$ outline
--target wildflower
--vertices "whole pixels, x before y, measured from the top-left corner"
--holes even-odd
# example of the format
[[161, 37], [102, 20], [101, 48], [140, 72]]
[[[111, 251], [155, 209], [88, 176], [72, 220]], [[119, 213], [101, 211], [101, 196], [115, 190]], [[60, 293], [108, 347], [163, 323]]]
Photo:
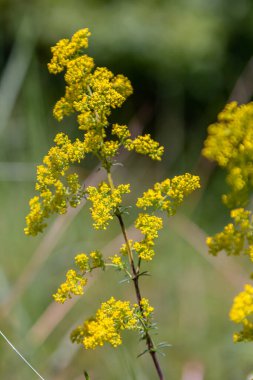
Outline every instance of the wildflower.
[[[120, 252], [122, 256], [126, 256], [128, 255], [128, 251], [127, 246], [125, 243], [123, 243], [120, 249]], [[133, 241], [134, 240], [130, 239], [128, 241], [130, 248], [134, 247], [133, 246]]]
[[119, 93], [126, 99], [128, 97], [133, 93], [133, 89], [131, 83], [128, 78], [121, 74], [119, 74], [114, 77], [113, 77], [111, 82], [114, 89]]
[[162, 219], [159, 217], [152, 215], [146, 214], [142, 214], [142, 213], [138, 215], [138, 217], [135, 222], [135, 227], [141, 231], [141, 233], [145, 235], [149, 239], [153, 239], [158, 237], [158, 232], [162, 227]]
[[30, 208], [30, 212], [28, 216], [27, 214], [26, 221], [27, 226], [24, 230], [25, 234], [28, 235], [36, 236], [40, 231], [41, 233], [46, 226], [46, 224], [44, 221], [45, 217], [45, 213], [42, 209], [41, 204], [39, 201], [39, 197], [35, 196], [30, 200], [29, 204]]
[[30, 203], [30, 214], [26, 217], [27, 226], [24, 231], [28, 235], [37, 235], [38, 232], [42, 232], [46, 226], [45, 219], [49, 217], [52, 213], [64, 214], [67, 210], [68, 205], [75, 207], [80, 203], [84, 194], [77, 173], [66, 175], [71, 164], [78, 162], [86, 156], [86, 148], [84, 143], [77, 139], [73, 142], [63, 133], [58, 133], [55, 138], [56, 145], [51, 148], [43, 160], [43, 165], [37, 166], [37, 181], [35, 187], [40, 194], [34, 198]]
[[120, 145], [118, 141], [109, 140], [111, 141], [105, 141], [101, 149], [101, 153], [102, 157], [104, 157], [108, 159], [115, 157], [118, 152], [119, 148]]
[[143, 196], [137, 200], [136, 206], [145, 210], [149, 207], [152, 207], [156, 210], [168, 211], [167, 212], [169, 216], [174, 215], [176, 211], [179, 206], [183, 202], [184, 198], [194, 191], [200, 187], [199, 178], [198, 176], [194, 176], [188, 173], [180, 176], [176, 176], [171, 179], [167, 179], [160, 183], [156, 183], [153, 189], [150, 189], [143, 193]]
[[142, 298], [140, 302], [140, 303], [142, 310], [142, 314], [146, 319], [150, 318], [150, 317], [152, 314], [154, 310], [154, 308], [153, 307], [149, 305], [149, 303], [148, 299], [144, 298]]
[[125, 125], [113, 124], [112, 129], [112, 134], [117, 136], [120, 141], [123, 142], [128, 138], [131, 136], [130, 132], [127, 126]]
[[112, 264], [113, 264], [119, 268], [117, 269], [122, 269], [124, 268], [124, 264], [121, 257], [117, 255], [115, 255], [109, 258], [111, 260]]
[[154, 141], [150, 136], [150, 134], [145, 134], [147, 135], [136, 137], [134, 140], [128, 139], [125, 141], [124, 145], [129, 151], [134, 150], [138, 153], [141, 154], [149, 156], [151, 159], [160, 161], [164, 151], [164, 147], [160, 146], [158, 142]]
[[93, 225], [95, 229], [106, 229], [109, 223], [109, 221], [113, 219], [113, 215], [117, 208], [121, 205], [122, 201], [122, 195], [130, 192], [130, 184], [123, 185], [123, 184], [112, 190], [108, 184], [104, 182], [102, 182], [97, 189], [96, 187], [87, 187], [88, 198], [92, 203], [92, 207], [90, 208], [94, 222]]
[[92, 153], [96, 155], [100, 152], [101, 148], [103, 145], [104, 134], [98, 133], [97, 132], [93, 130], [89, 130], [85, 135], [84, 142], [87, 152]]
[[148, 261], [152, 260], [155, 253], [153, 249], [154, 243], [154, 239], [158, 237], [158, 232], [162, 227], [162, 219], [159, 217], [147, 214], [139, 214], [139, 215], [135, 222], [135, 227], [140, 230], [143, 235], [146, 235], [142, 241], [133, 243], [133, 247], [136, 252], [141, 259]]
[[234, 220], [234, 223], [230, 223], [226, 226], [225, 226], [223, 231], [216, 234], [212, 237], [207, 237], [207, 244], [209, 248], [209, 252], [213, 255], [217, 255], [220, 251], [224, 250], [228, 255], [232, 254], [237, 255], [241, 253], [241, 252], [250, 255], [252, 248], [249, 247], [253, 244], [253, 233], [252, 217], [251, 212], [241, 208], [232, 210], [230, 214], [232, 219]]
[[[131, 139], [131, 133], [126, 125], [113, 124], [110, 128], [109, 118], [113, 109], [119, 108], [133, 91], [130, 81], [122, 75], [115, 75], [105, 67], [96, 67], [93, 59], [83, 52], [88, 47], [89, 29], [82, 29], [75, 33], [71, 39], [60, 40], [52, 49], [52, 58], [48, 66], [49, 71], [55, 75], [63, 71], [66, 84], [64, 95], [56, 102], [53, 113], [58, 121], [71, 114], [76, 113], [78, 130], [84, 131], [82, 137], [73, 141], [64, 133], [56, 134], [55, 143], [43, 160], [43, 164], [37, 167], [36, 191], [40, 194], [30, 200], [30, 212], [27, 217], [26, 234], [35, 235], [46, 227], [45, 220], [55, 213], [62, 214], [66, 212], [69, 206], [76, 207], [85, 195], [91, 203], [90, 209], [95, 229], [106, 229], [112, 219], [117, 215], [126, 242], [120, 249], [120, 254], [129, 256], [129, 269], [120, 255], [110, 256], [110, 262], [119, 269], [123, 269], [129, 277], [134, 280], [136, 294], [139, 304], [132, 307], [128, 301], [116, 300], [112, 297], [101, 305], [94, 318], [90, 318], [72, 332], [72, 341], [83, 344], [86, 349], [102, 346], [107, 342], [116, 348], [122, 341], [121, 334], [122, 330], [138, 330], [142, 338], [146, 340], [147, 348], [154, 360], [156, 351], [148, 330], [154, 326], [151, 322], [153, 309], [147, 299], [140, 299], [138, 276], [142, 274], [140, 270], [141, 259], [150, 261], [154, 255], [154, 241], [158, 236], [158, 232], [162, 227], [162, 218], [146, 213], [140, 213], [135, 221], [135, 225], [145, 237], [138, 242], [128, 241], [122, 214], [122, 196], [130, 192], [130, 184], [120, 184], [115, 188], [110, 170], [111, 166], [121, 147], [147, 156], [154, 160], [160, 161], [164, 151], [163, 147], [148, 134]], [[188, 174], [155, 184], [155, 188], [149, 190], [137, 201], [137, 206], [142, 208], [153, 207], [157, 210], [166, 210], [170, 216], [175, 212], [178, 205], [182, 203], [184, 197], [199, 187], [199, 178]], [[67, 270], [66, 278], [53, 296], [57, 302], [63, 303], [74, 295], [82, 295], [87, 281], [87, 274], [98, 268], [105, 269], [106, 264], [100, 251], [94, 250], [88, 254], [79, 252], [75, 257], [76, 269]], [[83, 190], [77, 173], [71, 171], [71, 165], [80, 163], [88, 154], [93, 154], [107, 171], [109, 183], [103, 182], [97, 187], [90, 186]], [[139, 258], [137, 268], [133, 256], [134, 250]]]
[[103, 346], [106, 342], [110, 343], [114, 347], [116, 347], [122, 343], [121, 331], [126, 330], [133, 330], [137, 328], [137, 319], [134, 313], [135, 309], [130, 307], [130, 301], [125, 301], [115, 300], [113, 296], [107, 301], [101, 304], [101, 308], [97, 310], [95, 318], [90, 319], [83, 324], [83, 326], [79, 326], [72, 332], [71, 336], [72, 342], [82, 343], [86, 349], [94, 349], [98, 346]]
[[90, 272], [96, 268], [104, 268], [104, 262], [102, 254], [98, 251], [93, 251], [88, 255], [85, 253], [80, 253], [75, 256], [75, 263], [79, 270], [79, 272], [73, 269], [69, 270], [66, 275], [66, 281], [60, 285], [57, 291], [53, 296], [56, 302], [63, 303], [74, 295], [83, 295], [83, 289], [87, 282], [87, 278], [85, 278], [86, 273]]
[[90, 253], [91, 264], [90, 265], [92, 269], [99, 268], [104, 268], [104, 266], [105, 266], [103, 257], [100, 251], [96, 250]]
[[135, 242], [133, 247], [140, 258], [145, 261], [151, 261], [153, 257], [155, 254], [155, 252], [153, 248], [154, 244], [154, 240], [144, 239], [143, 240], [139, 242]]
[[75, 263], [79, 268], [80, 270], [85, 272], [89, 270], [90, 270], [89, 259], [89, 257], [84, 253], [80, 253], [75, 256]]
[[208, 129], [208, 136], [205, 142], [203, 151], [203, 155], [209, 159], [217, 162], [219, 166], [225, 168], [227, 172], [227, 182], [231, 188], [231, 192], [223, 196], [223, 202], [229, 207], [245, 206], [248, 202], [249, 190], [252, 186], [253, 180], [252, 156], [253, 152], [253, 102], [243, 105], [239, 105], [235, 102], [230, 102], [218, 116], [218, 123], [211, 124]]
[[75, 59], [71, 60], [67, 63], [67, 67], [66, 72], [64, 77], [66, 82], [68, 85], [72, 85], [80, 82], [83, 81], [86, 76], [91, 73], [91, 72], [95, 65], [94, 62], [93, 58], [90, 57], [86, 55], [81, 55], [83, 56], [80, 56]]
[[72, 295], [84, 295], [83, 288], [87, 283], [87, 279], [82, 277], [78, 275], [76, 271], [71, 269], [67, 272], [66, 277], [66, 281], [60, 285], [60, 286], [57, 291], [57, 293], [53, 295], [53, 299], [54, 298], [56, 302], [63, 303], [69, 298], [72, 298]]
[[250, 284], [246, 284], [243, 292], [239, 293], [239, 295], [235, 297], [233, 305], [230, 312], [230, 319], [234, 322], [238, 324], [242, 323], [243, 329], [241, 332], [234, 334], [234, 342], [245, 341], [253, 341], [253, 324], [252, 320], [253, 312], [253, 288]]
[[64, 70], [64, 69], [72, 58], [76, 55], [82, 51], [80, 50], [88, 47], [88, 38], [90, 34], [89, 30], [86, 28], [78, 31], [74, 34], [71, 40], [67, 39], [63, 39], [58, 42], [55, 46], [50, 49], [53, 54], [50, 64], [49, 62], [48, 67], [50, 73], [55, 74], [59, 73]]

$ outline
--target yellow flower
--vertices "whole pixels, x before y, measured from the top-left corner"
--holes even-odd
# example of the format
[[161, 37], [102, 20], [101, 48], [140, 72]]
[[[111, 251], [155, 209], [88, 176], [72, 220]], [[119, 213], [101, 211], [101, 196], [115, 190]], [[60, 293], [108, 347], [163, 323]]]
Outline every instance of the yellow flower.
[[110, 158], [114, 157], [117, 155], [119, 148], [120, 145], [118, 141], [115, 141], [111, 140], [103, 143], [103, 145], [101, 149], [101, 153], [102, 157], [107, 158], [107, 159]]
[[234, 322], [240, 324], [241, 322], [243, 329], [241, 332], [234, 334], [234, 342], [245, 341], [253, 341], [253, 318], [252, 320], [253, 312], [253, 288], [250, 284], [246, 284], [243, 292], [239, 293], [239, 295], [235, 297], [233, 305], [230, 312], [230, 319]]
[[142, 298], [140, 302], [140, 304], [142, 308], [142, 314], [146, 319], [150, 319], [148, 318], [152, 317], [152, 312], [153, 314], [154, 309], [153, 307], [149, 305], [149, 303], [148, 299], [144, 298]]
[[67, 64], [67, 69], [64, 77], [66, 82], [68, 85], [72, 85], [78, 83], [84, 79], [91, 72], [94, 67], [94, 59], [86, 55], [83, 55], [76, 58], [77, 59], [70, 60]]
[[135, 308], [130, 308], [130, 301], [124, 301], [116, 300], [112, 297], [106, 302], [102, 303], [101, 308], [97, 312], [95, 318], [92, 318], [84, 323], [83, 326], [79, 326], [71, 333], [72, 342], [82, 343], [86, 349], [94, 349], [98, 346], [103, 346], [106, 342], [110, 343], [114, 347], [116, 347], [122, 343], [121, 331], [126, 330], [132, 330], [137, 328], [137, 319], [135, 315]]
[[[126, 256], [128, 255], [128, 251], [127, 246], [125, 243], [123, 243], [120, 249], [120, 252], [122, 256]], [[131, 239], [130, 238], [128, 242], [130, 247], [132, 248], [133, 246], [133, 240]]]
[[80, 253], [75, 256], [75, 263], [82, 271], [86, 271], [90, 270], [89, 261], [89, 257], [84, 253]]
[[232, 219], [234, 219], [234, 223], [230, 223], [224, 227], [223, 231], [216, 234], [212, 237], [208, 237], [206, 241], [209, 249], [209, 253], [213, 255], [217, 255], [220, 251], [224, 250], [228, 255], [232, 254], [237, 255], [241, 253], [249, 254], [250, 256], [251, 252], [250, 246], [253, 244], [253, 233], [252, 217], [251, 212], [241, 208], [238, 209], [232, 210], [230, 214]]
[[154, 243], [154, 239], [158, 237], [158, 231], [163, 227], [162, 218], [147, 214], [139, 214], [139, 215], [135, 222], [135, 227], [140, 230], [145, 237], [142, 241], [133, 243], [133, 247], [140, 258], [146, 261], [151, 261], [155, 253], [153, 249]]
[[[84, 193], [77, 174], [68, 173], [72, 165], [80, 163], [89, 152], [99, 159], [107, 171], [112, 164], [112, 159], [118, 154], [119, 148], [123, 145], [129, 150], [134, 150], [139, 153], [147, 155], [155, 160], [160, 160], [164, 149], [148, 135], [139, 136], [132, 140], [130, 132], [125, 125], [113, 124], [111, 132], [117, 140], [112, 140], [107, 130], [109, 123], [108, 119], [113, 109], [121, 106], [133, 90], [130, 81], [121, 74], [115, 76], [111, 71], [104, 67], [96, 67], [93, 59], [82, 51], [88, 47], [89, 29], [78, 30], [70, 39], [61, 39], [52, 49], [52, 58], [47, 67], [52, 74], [57, 74], [65, 70], [64, 76], [66, 83], [65, 94], [57, 101], [53, 111], [55, 118], [60, 121], [66, 116], [76, 112], [79, 129], [84, 131], [83, 140], [76, 139], [73, 143], [65, 133], [59, 133], [55, 139], [56, 145], [51, 148], [43, 160], [43, 165], [39, 165], [37, 169], [37, 178], [36, 189], [39, 193], [39, 197], [34, 197], [30, 204], [31, 210], [26, 219], [27, 225], [24, 232], [29, 235], [35, 235], [43, 230], [46, 226], [45, 220], [55, 213], [62, 214], [67, 211], [68, 206], [75, 207], [80, 203]], [[88, 198], [94, 204], [91, 209], [95, 229], [105, 229], [112, 218], [114, 213], [121, 204], [121, 195], [129, 192], [129, 185], [120, 185], [112, 191], [104, 183], [97, 189], [91, 187], [87, 188]]]
[[26, 219], [27, 226], [24, 231], [28, 235], [37, 235], [38, 232], [42, 232], [46, 226], [45, 219], [49, 217], [52, 213], [64, 214], [67, 210], [68, 205], [75, 208], [80, 202], [84, 195], [77, 173], [66, 175], [71, 164], [80, 162], [86, 156], [86, 148], [85, 143], [77, 139], [73, 143], [64, 133], [58, 133], [55, 138], [56, 145], [51, 148], [43, 160], [43, 165], [37, 166], [37, 180], [35, 188], [40, 193], [39, 197], [34, 197], [30, 203], [30, 212]]
[[151, 240], [158, 237], [158, 230], [160, 230], [161, 229], [163, 225], [162, 220], [161, 218], [153, 215], [145, 214], [142, 213], [138, 215], [138, 217], [135, 222], [135, 227], [141, 231], [141, 233]]
[[137, 153], [149, 156], [151, 159], [160, 161], [164, 151], [164, 147], [160, 146], [158, 142], [157, 142], [151, 138], [150, 134], [146, 134], [146, 135], [136, 137], [134, 140], [128, 139], [124, 142], [124, 146], [130, 151], [134, 149]]
[[44, 213], [42, 209], [41, 204], [39, 201], [39, 198], [40, 197], [36, 196], [31, 199], [29, 203], [30, 207], [30, 213], [27, 215], [26, 220], [27, 227], [24, 230], [25, 234], [28, 235], [36, 236], [40, 231], [41, 233], [46, 226], [46, 223], [44, 223]]
[[160, 210], [167, 211], [168, 215], [174, 215], [177, 209], [182, 203], [184, 200], [184, 198], [200, 187], [199, 177], [187, 173], [180, 176], [176, 176], [171, 179], [167, 179], [160, 183], [156, 183], [153, 189], [150, 189], [143, 193], [143, 196], [137, 200], [136, 206], [145, 210], [149, 207], [152, 207], [156, 210]]
[[88, 48], [88, 38], [90, 34], [89, 30], [87, 29], [82, 29], [76, 32], [73, 36], [71, 40], [65, 39], [60, 40], [55, 46], [50, 49], [53, 54], [51, 61], [48, 65], [49, 72], [53, 74], [56, 74], [64, 70], [69, 61], [84, 48]]
[[60, 285], [57, 291], [53, 296], [56, 302], [63, 303], [69, 298], [72, 298], [73, 295], [83, 295], [83, 288], [87, 283], [87, 279], [83, 276], [85, 276], [87, 272], [90, 272], [96, 268], [100, 268], [104, 269], [104, 261], [101, 252], [97, 251], [91, 251], [89, 256], [84, 253], [77, 254], [75, 257], [75, 263], [78, 268], [80, 272], [79, 273], [75, 270], [71, 269], [67, 272], [66, 277], [66, 281]]
[[122, 195], [130, 192], [130, 184], [124, 185], [120, 185], [112, 191], [108, 183], [102, 182], [97, 189], [96, 187], [87, 187], [88, 198], [92, 203], [92, 207], [90, 208], [94, 222], [93, 226], [96, 229], [106, 229], [109, 223], [109, 221], [113, 219], [113, 215], [117, 208], [121, 205], [122, 201]]
[[122, 269], [124, 267], [124, 263], [122, 262], [122, 258], [120, 256], [116, 255], [113, 256], [109, 258], [111, 260], [112, 264], [116, 265], [119, 269]]
[[247, 205], [249, 194], [249, 190], [253, 184], [253, 168], [252, 164], [253, 148], [253, 102], [243, 105], [238, 105], [235, 101], [226, 106], [224, 110], [219, 114], [217, 123], [210, 125], [208, 129], [208, 136], [205, 142], [204, 148], [202, 152], [204, 156], [211, 160], [216, 161], [220, 166], [225, 168], [227, 172], [227, 181], [231, 188], [231, 193], [224, 195], [222, 199], [229, 208]]
[[125, 125], [113, 124], [112, 129], [112, 134], [117, 136], [120, 141], [124, 141], [131, 136], [130, 132], [127, 126]]
[[100, 251], [96, 250], [90, 253], [91, 264], [90, 265], [91, 269], [102, 267], [100, 268], [104, 268], [104, 262], [103, 257]]
[[53, 299], [54, 298], [56, 302], [63, 303], [69, 298], [72, 298], [72, 295], [82, 295], [83, 293], [83, 288], [86, 284], [87, 283], [87, 279], [82, 277], [78, 275], [76, 271], [71, 269], [67, 272], [66, 277], [66, 281], [60, 285], [60, 286], [57, 291], [57, 293], [53, 295]]
[[154, 255], [155, 255], [155, 252], [153, 248], [154, 244], [153, 240], [144, 239], [140, 242], [135, 242], [133, 246], [134, 249], [140, 258], [145, 261], [150, 261], [152, 260]]

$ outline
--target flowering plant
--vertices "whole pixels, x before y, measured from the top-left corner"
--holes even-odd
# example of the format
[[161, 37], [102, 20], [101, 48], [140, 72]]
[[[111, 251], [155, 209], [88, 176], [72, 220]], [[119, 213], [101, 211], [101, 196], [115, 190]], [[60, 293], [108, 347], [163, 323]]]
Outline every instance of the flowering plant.
[[[228, 255], [234, 255], [245, 254], [253, 262], [253, 218], [251, 210], [244, 209], [250, 206], [250, 197], [253, 185], [253, 102], [243, 105], [239, 105], [235, 102], [230, 102], [218, 116], [218, 122], [209, 126], [208, 130], [208, 134], [203, 151], [204, 156], [216, 162], [227, 171], [227, 182], [231, 189], [230, 193], [222, 195], [222, 200], [231, 210], [230, 215], [233, 221], [225, 226], [224, 230], [211, 237], [207, 237], [207, 244], [209, 248], [209, 253], [216, 256], [220, 252], [224, 250]], [[234, 322], [242, 325], [242, 330], [234, 335], [234, 342], [245, 341], [253, 341], [253, 285], [246, 284], [244, 290], [239, 295], [235, 297], [233, 305], [230, 312], [230, 319]]]
[[[117, 300], [113, 297], [103, 303], [94, 315], [71, 333], [71, 341], [82, 345], [87, 349], [94, 349], [107, 343], [115, 347], [122, 343], [121, 331], [126, 330], [135, 330], [146, 343], [146, 350], [151, 356], [159, 379], [164, 379], [157, 355], [157, 351], [160, 346], [155, 344], [150, 332], [154, 326], [153, 315], [154, 308], [150, 305], [148, 299], [142, 297], [139, 280], [145, 273], [141, 271], [142, 261], [150, 262], [154, 258], [155, 252], [154, 247], [159, 231], [163, 226], [161, 211], [172, 217], [187, 196], [199, 187], [199, 177], [187, 173], [155, 184], [153, 188], [146, 190], [136, 203], [137, 208], [142, 209], [135, 221], [135, 227], [144, 237], [139, 241], [129, 240], [125, 225], [124, 216], [126, 209], [124, 198], [130, 191], [130, 184], [115, 184], [112, 174], [112, 166], [116, 164], [119, 150], [123, 148], [147, 156], [153, 160], [160, 161], [165, 149], [148, 134], [132, 137], [127, 125], [111, 124], [109, 120], [112, 109], [119, 108], [133, 91], [130, 81], [124, 75], [115, 75], [105, 67], [95, 67], [94, 60], [83, 52], [88, 47], [89, 29], [84, 29], [76, 32], [71, 39], [62, 39], [52, 49], [52, 58], [48, 66], [50, 73], [55, 74], [63, 72], [66, 84], [65, 95], [56, 103], [53, 113], [58, 122], [74, 112], [77, 116], [78, 129], [82, 131], [82, 139], [76, 138], [73, 142], [65, 133], [58, 133], [55, 138], [55, 143], [43, 160], [43, 164], [38, 166], [36, 190], [39, 194], [30, 200], [30, 212], [26, 218], [27, 226], [24, 233], [35, 236], [46, 228], [46, 220], [54, 213], [63, 214], [67, 212], [68, 207], [77, 207], [84, 198], [89, 202], [93, 225], [96, 230], [106, 230], [112, 219], [117, 219], [123, 235], [124, 243], [118, 253], [108, 259], [104, 258], [102, 252], [95, 250], [89, 253], [81, 252], [75, 256], [75, 269], [68, 270], [64, 281], [53, 296], [56, 302], [63, 303], [74, 296], [83, 294], [91, 272], [98, 269], [114, 268], [124, 274], [133, 284], [137, 302], [133, 305], [128, 301]], [[96, 187], [91, 186], [84, 188], [80, 181], [78, 174], [71, 171], [71, 165], [79, 163], [89, 154], [94, 155], [107, 174], [107, 180], [102, 182]]]

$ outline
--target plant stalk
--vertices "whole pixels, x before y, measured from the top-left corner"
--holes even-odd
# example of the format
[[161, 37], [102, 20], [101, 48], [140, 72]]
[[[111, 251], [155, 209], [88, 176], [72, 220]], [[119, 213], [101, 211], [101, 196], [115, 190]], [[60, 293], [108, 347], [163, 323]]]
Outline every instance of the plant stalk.
[[[140, 260], [139, 261], [137, 269], [134, 262], [132, 250], [128, 239], [124, 222], [121, 213], [116, 213], [117, 218], [118, 218], [122, 233], [124, 237], [125, 243], [127, 248], [128, 256], [131, 268], [132, 274], [132, 278], [134, 285], [137, 300], [141, 313], [143, 313], [143, 309], [141, 303], [142, 298], [140, 290], [139, 282]], [[145, 334], [146, 344], [150, 355], [153, 361], [159, 380], [164, 380], [164, 377], [157, 357], [157, 353], [155, 349], [155, 346], [149, 333], [146, 330]], [[112, 172], [108, 171], [108, 181], [110, 186], [113, 191], [114, 189], [114, 185], [111, 173]]]

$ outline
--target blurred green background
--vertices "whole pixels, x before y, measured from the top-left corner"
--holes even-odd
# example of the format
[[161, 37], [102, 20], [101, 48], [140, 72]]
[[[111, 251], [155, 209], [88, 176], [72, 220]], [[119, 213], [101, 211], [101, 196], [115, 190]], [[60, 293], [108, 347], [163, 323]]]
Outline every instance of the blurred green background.
[[[202, 190], [189, 199], [179, 215], [166, 222], [157, 245], [157, 256], [146, 268], [152, 272], [152, 277], [142, 279], [141, 285], [144, 295], [149, 297], [156, 310], [155, 317], [159, 326], [156, 341], [166, 341], [173, 345], [160, 360], [167, 379], [174, 380], [246, 380], [253, 373], [252, 344], [232, 344], [232, 334], [235, 328], [227, 317], [234, 295], [241, 290], [251, 268], [243, 258], [209, 258], [204, 241], [206, 235], [219, 231], [228, 219], [228, 211], [221, 205], [220, 196], [225, 190], [224, 173], [200, 158], [207, 127], [228, 100], [249, 101], [253, 93], [253, 2], [249, 0], [234, 1], [222, 0], [85, 0], [23, 1], [0, 0], [0, 208], [0, 261], [0, 328], [46, 380], [81, 380], [83, 370], [88, 370], [92, 379], [156, 379], [149, 356], [136, 357], [144, 349], [134, 334], [124, 334], [124, 344], [118, 349], [106, 347], [90, 353], [69, 343], [69, 333], [73, 327], [94, 313], [100, 302], [111, 296], [134, 299], [131, 285], [119, 285], [120, 276], [109, 271], [98, 275], [94, 274], [84, 297], [62, 306], [53, 303], [51, 295], [64, 279], [65, 271], [72, 265], [74, 254], [98, 247], [107, 255], [116, 253], [121, 241], [119, 228], [115, 222], [106, 233], [93, 231], [87, 205], [78, 214], [71, 213], [53, 220], [43, 236], [32, 238], [24, 237], [23, 230], [29, 199], [34, 193], [36, 166], [47, 152], [56, 133], [62, 130], [73, 136], [78, 136], [73, 117], [59, 124], [52, 117], [52, 107], [64, 91], [63, 78], [49, 75], [46, 64], [50, 58], [50, 49], [60, 38], [69, 37], [79, 28], [89, 27], [91, 31], [89, 54], [94, 57], [98, 66], [105, 65], [114, 72], [126, 74], [132, 82], [135, 92], [122, 109], [113, 113], [112, 121], [129, 123], [132, 130], [148, 132], [165, 146], [165, 156], [162, 163], [155, 164], [140, 156], [130, 155], [122, 158], [125, 166], [114, 173], [118, 181], [131, 182], [133, 190], [131, 202], [155, 181], [188, 171], [201, 176]], [[0, 378], [11, 380], [38, 379], [0, 336]], [[97, 181], [102, 172], [96, 172], [96, 161], [85, 161], [79, 170], [85, 182]], [[132, 234], [133, 216], [125, 220]]]

